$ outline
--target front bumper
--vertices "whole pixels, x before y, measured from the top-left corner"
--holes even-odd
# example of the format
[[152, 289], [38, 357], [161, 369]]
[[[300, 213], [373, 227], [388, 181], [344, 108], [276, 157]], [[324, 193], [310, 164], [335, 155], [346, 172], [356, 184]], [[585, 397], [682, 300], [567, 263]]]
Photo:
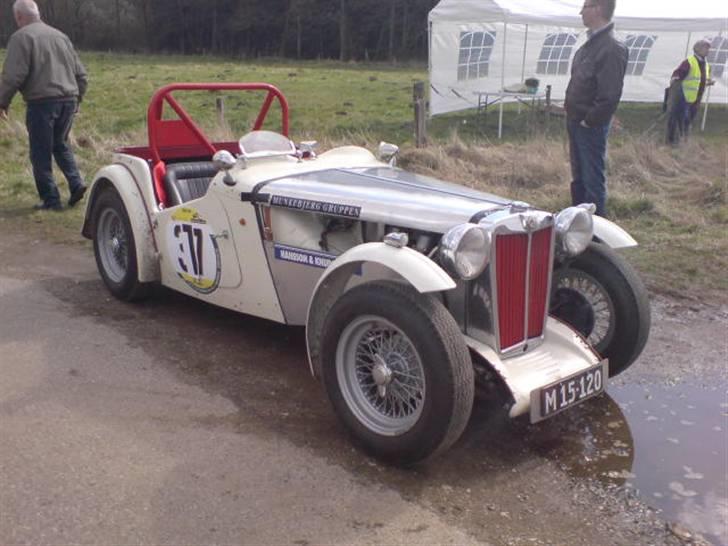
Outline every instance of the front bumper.
[[464, 336], [467, 346], [484, 358], [501, 377], [511, 393], [514, 403], [508, 412], [511, 418], [530, 412], [531, 392], [586, 369], [599, 363], [601, 359], [579, 334], [563, 323], [549, 316], [546, 322], [543, 343], [524, 354], [504, 359], [491, 347], [468, 336]]

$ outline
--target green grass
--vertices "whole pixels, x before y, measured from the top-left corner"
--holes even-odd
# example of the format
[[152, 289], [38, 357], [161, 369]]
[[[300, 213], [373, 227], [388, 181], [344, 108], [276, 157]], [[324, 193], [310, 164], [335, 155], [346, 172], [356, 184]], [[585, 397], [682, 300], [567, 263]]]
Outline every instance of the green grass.
[[[90, 75], [90, 88], [73, 129], [73, 143], [82, 172], [90, 182], [94, 172], [109, 162], [112, 150], [123, 145], [146, 145], [146, 107], [155, 89], [172, 82], [219, 82], [252, 81], [273, 83], [283, 91], [291, 107], [291, 135], [294, 140], [317, 139], [325, 146], [348, 143], [374, 148], [381, 139], [401, 145], [403, 167], [527, 201], [555, 211], [568, 204], [569, 168], [562, 117], [519, 114], [514, 104], [504, 107], [503, 140], [497, 140], [497, 110], [492, 108], [484, 117], [473, 110], [437, 117], [428, 122], [430, 146], [424, 150], [413, 149], [412, 85], [427, 78], [425, 68], [329, 62], [294, 62], [270, 59], [252, 62], [206, 57], [149, 56], [83, 52], [82, 56]], [[609, 206], [611, 216], [636, 237], [642, 245], [629, 253], [652, 289], [706, 300], [727, 299], [728, 242], [725, 234], [728, 224], [727, 181], [728, 165], [728, 107], [711, 105], [706, 132], [696, 136], [688, 146], [674, 150], [661, 145], [665, 123], [657, 104], [621, 105], [617, 124], [610, 139]], [[57, 214], [33, 212], [30, 207], [37, 199], [29, 165], [22, 99], [16, 97], [10, 112], [11, 122], [0, 124], [0, 222], [57, 241], [82, 242], [79, 233], [83, 207]], [[195, 93], [181, 100], [207, 130], [236, 139], [252, 125], [262, 97], [233, 94]], [[224, 96], [227, 130], [218, 127], [214, 98]], [[281, 120], [273, 108], [269, 128], [278, 128]], [[60, 183], [63, 195], [67, 197], [67, 185]]]

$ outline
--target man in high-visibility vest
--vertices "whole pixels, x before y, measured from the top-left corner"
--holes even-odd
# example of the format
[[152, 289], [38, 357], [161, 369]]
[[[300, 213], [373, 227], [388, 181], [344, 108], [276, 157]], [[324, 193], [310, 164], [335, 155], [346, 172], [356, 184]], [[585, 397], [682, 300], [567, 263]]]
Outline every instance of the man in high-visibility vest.
[[671, 92], [677, 96], [673, 102], [668, 123], [668, 143], [676, 144], [681, 136], [686, 137], [692, 122], [696, 116], [706, 87], [715, 83], [710, 77], [710, 66], [706, 59], [712, 44], [706, 40], [699, 40], [693, 47], [694, 54], [685, 59], [673, 73], [671, 80]]

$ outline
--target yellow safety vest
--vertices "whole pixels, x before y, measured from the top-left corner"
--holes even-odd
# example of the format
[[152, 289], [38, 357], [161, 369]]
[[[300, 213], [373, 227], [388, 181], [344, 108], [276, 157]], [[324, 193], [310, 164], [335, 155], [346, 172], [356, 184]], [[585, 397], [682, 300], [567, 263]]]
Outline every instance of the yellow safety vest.
[[[691, 68], [682, 83], [683, 92], [686, 102], [691, 104], [696, 102], [701, 80], [701, 73], [698, 60], [695, 55], [691, 55], [687, 59]], [[706, 58], [705, 65], [706, 75], [705, 73], [706, 83], [710, 76], [710, 67]]]

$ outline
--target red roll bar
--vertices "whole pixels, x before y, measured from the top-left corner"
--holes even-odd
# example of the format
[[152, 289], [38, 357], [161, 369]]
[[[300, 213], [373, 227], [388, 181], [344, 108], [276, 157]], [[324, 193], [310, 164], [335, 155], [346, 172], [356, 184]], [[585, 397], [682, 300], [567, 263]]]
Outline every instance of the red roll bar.
[[[221, 149], [228, 149], [232, 143], [212, 143], [172, 95], [176, 91], [227, 91], [232, 90], [255, 91], [267, 91], [252, 130], [259, 130], [263, 125], [274, 99], [278, 100], [281, 110], [281, 133], [288, 137], [289, 127], [289, 114], [288, 103], [281, 91], [271, 84], [263, 83], [173, 83], [165, 86], [156, 91], [151, 100], [148, 109], [148, 134], [155, 190], [160, 204], [166, 204], [166, 194], [162, 181], [165, 171], [163, 151], [175, 150], [174, 157], [210, 155]], [[165, 101], [177, 115], [179, 119], [162, 119]]]

